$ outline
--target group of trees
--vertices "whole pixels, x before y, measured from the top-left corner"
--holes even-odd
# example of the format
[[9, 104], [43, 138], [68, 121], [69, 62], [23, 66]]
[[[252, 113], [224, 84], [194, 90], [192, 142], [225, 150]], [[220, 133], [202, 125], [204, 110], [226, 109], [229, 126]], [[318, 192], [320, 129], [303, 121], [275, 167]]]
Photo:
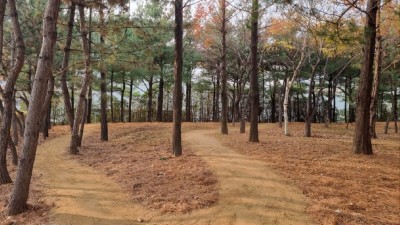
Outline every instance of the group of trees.
[[[101, 140], [108, 141], [108, 122], [173, 122], [173, 140], [172, 153], [176, 156], [182, 155], [181, 132], [181, 121], [221, 122], [221, 133], [228, 134], [228, 122], [240, 122], [240, 132], [245, 133], [245, 121], [250, 121], [249, 142], [259, 142], [258, 122], [276, 122], [290, 136], [289, 121], [305, 122], [305, 136], [312, 137], [312, 122], [323, 122], [327, 127], [331, 122], [343, 121], [356, 124], [353, 148], [354, 153], [372, 154], [371, 137], [376, 137], [375, 121], [394, 121], [397, 133], [400, 45], [400, 5], [397, 0], [387, 1], [374, 0], [362, 1], [355, 0], [333, 1], [323, 0], [289, 1], [256, 0], [248, 1], [223, 0], [181, 1], [148, 0], [144, 1], [106, 0], [87, 1], [81, 0], [0, 0], [0, 184], [12, 182], [7, 170], [6, 149], [12, 149], [13, 162], [19, 166], [9, 206], [9, 215], [25, 211], [39, 131], [46, 137], [52, 124], [69, 124], [71, 129], [70, 154], [77, 154], [81, 144], [85, 123], [101, 122]], [[22, 151], [18, 161], [17, 147], [23, 135]], [[339, 110], [338, 104], [344, 104], [343, 110]]]

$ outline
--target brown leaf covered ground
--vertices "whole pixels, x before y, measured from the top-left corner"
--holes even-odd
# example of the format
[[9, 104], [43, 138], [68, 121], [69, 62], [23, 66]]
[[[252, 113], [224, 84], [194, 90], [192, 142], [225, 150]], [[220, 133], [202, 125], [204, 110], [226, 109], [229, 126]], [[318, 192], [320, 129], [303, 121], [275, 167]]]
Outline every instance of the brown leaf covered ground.
[[351, 124], [348, 130], [344, 124], [333, 124], [328, 128], [324, 128], [322, 124], [313, 125], [313, 137], [309, 138], [303, 137], [304, 123], [293, 123], [289, 125], [291, 136], [287, 137], [282, 134], [282, 130], [275, 124], [260, 124], [260, 143], [248, 143], [248, 134], [238, 134], [238, 127], [231, 128], [229, 136], [218, 135], [225, 145], [229, 146], [244, 154], [249, 155], [266, 162], [278, 172], [291, 180], [311, 199], [312, 204], [307, 211], [321, 224], [332, 225], [340, 224], [353, 225], [400, 225], [400, 136], [393, 134], [394, 130], [389, 130], [389, 135], [382, 134], [383, 124], [379, 124], [377, 129], [379, 138], [373, 141], [374, 155], [368, 156], [352, 154], [352, 140], [354, 128]]
[[212, 171], [208, 169], [206, 163], [189, 149], [185, 149], [185, 154], [178, 158], [171, 157], [171, 124], [155, 123], [151, 124], [145, 123], [140, 124], [109, 124], [109, 142], [103, 142], [99, 141], [100, 134], [98, 130], [85, 137], [81, 151], [82, 156], [75, 157], [82, 163], [89, 165], [103, 172], [112, 179], [124, 187], [132, 194], [134, 200], [149, 208], [156, 209], [166, 213], [185, 213], [197, 209], [207, 207], [215, 203], [218, 199], [217, 181]]
[[[264, 161], [278, 172], [298, 186], [312, 201], [308, 211], [320, 224], [373, 225], [400, 225], [400, 136], [393, 134], [393, 130], [389, 130], [389, 135], [381, 134], [383, 124], [378, 124], [379, 139], [373, 141], [374, 156], [355, 155], [351, 153], [353, 126], [346, 129], [344, 124], [332, 124], [328, 129], [319, 124], [313, 124], [313, 138], [303, 138], [303, 123], [290, 123], [291, 136], [287, 137], [282, 134], [282, 130], [275, 124], [260, 124], [260, 143], [248, 143], [248, 134], [238, 134], [238, 126], [230, 128], [229, 136], [217, 135], [218, 139], [239, 152]], [[110, 141], [106, 143], [100, 142], [98, 130], [87, 136], [86, 135], [80, 156], [75, 156], [82, 164], [89, 165], [102, 172], [130, 192], [134, 200], [150, 208], [157, 209], [163, 212], [180, 213], [213, 205], [218, 199], [218, 192], [215, 178], [212, 172], [207, 169], [207, 165], [189, 149], [184, 149], [185, 153], [182, 158], [170, 158], [171, 124], [152, 123], [150, 124], [110, 124]], [[44, 224], [47, 220], [48, 211], [52, 204], [44, 199], [40, 184], [40, 177], [34, 175], [29, 202], [30, 211], [8, 220], [4, 212], [13, 185], [0, 185], [0, 224], [11, 224], [12, 220], [18, 224]], [[196, 129], [219, 129], [219, 124], [184, 124], [184, 132]], [[50, 134], [50, 139], [69, 132], [68, 127], [54, 127]], [[10, 165], [11, 175], [15, 175], [15, 167]]]

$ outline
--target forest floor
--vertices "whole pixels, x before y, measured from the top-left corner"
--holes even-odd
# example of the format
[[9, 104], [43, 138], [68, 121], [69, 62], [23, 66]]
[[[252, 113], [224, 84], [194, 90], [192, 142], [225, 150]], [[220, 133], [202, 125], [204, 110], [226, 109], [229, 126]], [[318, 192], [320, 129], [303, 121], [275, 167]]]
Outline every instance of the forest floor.
[[400, 135], [394, 133], [393, 124], [387, 135], [383, 134], [384, 123], [377, 123], [377, 132], [378, 138], [372, 141], [375, 154], [369, 156], [361, 155], [353, 155], [352, 150], [352, 143], [354, 127], [351, 123], [347, 130], [345, 124], [332, 124], [326, 129], [323, 124], [313, 124], [313, 136], [309, 138], [303, 137], [304, 123], [290, 123], [289, 128], [291, 132], [289, 137], [283, 135], [281, 129], [275, 124], [261, 124], [259, 128], [260, 134], [260, 143], [253, 144], [247, 143], [248, 135], [239, 134], [238, 128], [232, 129], [229, 136], [217, 134], [218, 139], [224, 144], [247, 156], [263, 161], [297, 186], [312, 201], [307, 212], [321, 225], [400, 225]]
[[[260, 124], [260, 143], [249, 143], [247, 134], [238, 134], [238, 127], [230, 126], [229, 136], [219, 134], [219, 124], [183, 124], [184, 156], [179, 158], [170, 157], [171, 124], [152, 123], [137, 124], [110, 124], [110, 141], [106, 143], [99, 141], [98, 125], [89, 125], [79, 156], [66, 155], [70, 136], [60, 136], [68, 129], [56, 126], [52, 131], [51, 138], [39, 147], [30, 199], [31, 210], [17, 217], [7, 218], [0, 213], [0, 224], [42, 224], [260, 224], [395, 224], [399, 224], [400, 206], [400, 154], [399, 135], [391, 134], [387, 135], [379, 134], [379, 139], [373, 141], [375, 154], [371, 156], [356, 156], [351, 153], [352, 126], [347, 130], [343, 124], [335, 124], [326, 129], [321, 125], [313, 125], [314, 137], [302, 138], [303, 123], [290, 123], [291, 137], [284, 136], [276, 124]], [[0, 186], [1, 193], [0, 200], [0, 211], [3, 211], [11, 189], [11, 185]], [[377, 130], [382, 131], [380, 123]]]

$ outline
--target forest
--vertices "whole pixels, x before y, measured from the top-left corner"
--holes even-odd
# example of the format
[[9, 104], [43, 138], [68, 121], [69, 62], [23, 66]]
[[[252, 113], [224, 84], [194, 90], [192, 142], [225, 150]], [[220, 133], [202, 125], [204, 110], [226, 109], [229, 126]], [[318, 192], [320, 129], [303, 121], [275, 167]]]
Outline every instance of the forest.
[[0, 0], [0, 224], [323, 224], [381, 224], [390, 225], [400, 224], [400, 137], [398, 132], [400, 79], [400, 0], [217, 0]]

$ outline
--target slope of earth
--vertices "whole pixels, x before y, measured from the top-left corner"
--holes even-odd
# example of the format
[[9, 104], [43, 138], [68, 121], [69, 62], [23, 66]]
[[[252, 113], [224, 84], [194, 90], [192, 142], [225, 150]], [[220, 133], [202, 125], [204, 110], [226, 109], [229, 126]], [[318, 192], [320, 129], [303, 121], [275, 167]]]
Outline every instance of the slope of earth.
[[307, 210], [320, 224], [327, 225], [343, 224], [350, 225], [400, 225], [400, 134], [395, 134], [390, 129], [388, 135], [382, 134], [383, 124], [378, 123], [377, 129], [379, 138], [373, 141], [374, 154], [370, 156], [352, 154], [352, 140], [354, 128], [351, 124], [348, 130], [344, 124], [333, 124], [328, 128], [324, 128], [324, 124], [313, 124], [313, 137], [309, 138], [303, 137], [304, 123], [291, 123], [289, 127], [291, 132], [291, 137], [284, 136], [282, 131], [277, 124], [260, 124], [260, 143], [248, 143], [248, 134], [239, 134], [238, 127], [230, 127], [230, 136], [216, 135], [224, 144], [243, 154], [263, 161], [275, 169], [281, 174], [295, 183], [313, 202]]

